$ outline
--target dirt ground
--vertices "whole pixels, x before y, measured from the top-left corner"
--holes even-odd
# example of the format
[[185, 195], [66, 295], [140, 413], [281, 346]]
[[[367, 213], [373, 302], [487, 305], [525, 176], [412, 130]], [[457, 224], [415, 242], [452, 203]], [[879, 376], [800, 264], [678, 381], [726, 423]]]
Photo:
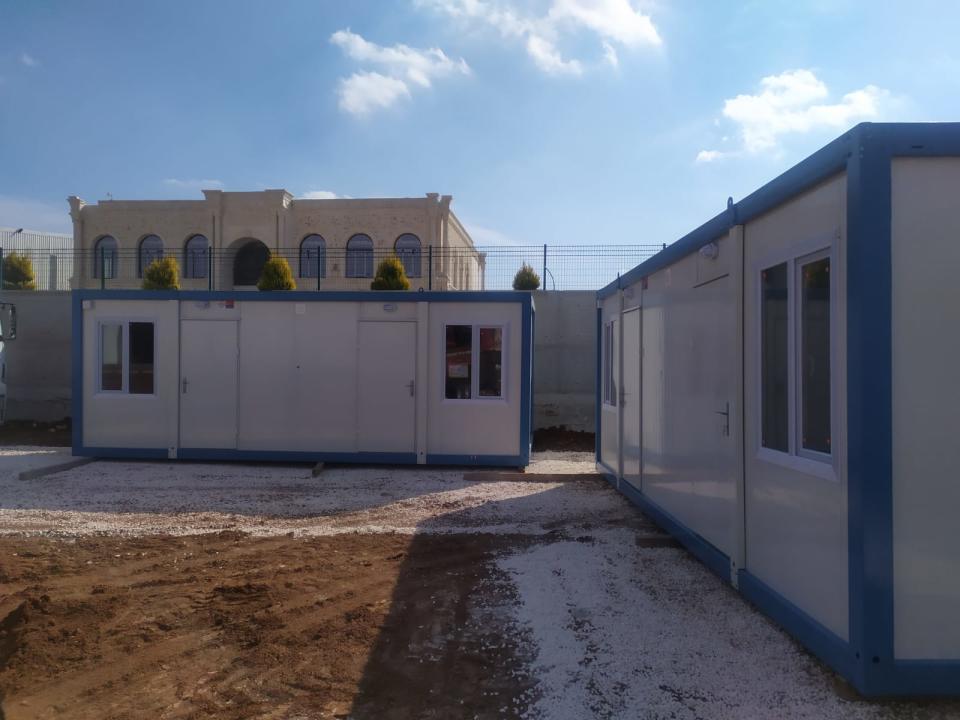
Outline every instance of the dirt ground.
[[22, 481], [22, 471], [57, 464], [70, 454], [50, 448], [0, 447], [0, 720], [45, 718], [198, 720], [364, 718], [524, 718], [528, 720], [739, 720], [743, 718], [790, 720], [958, 720], [960, 701], [862, 701], [826, 668], [645, 518], [593, 471], [592, 452], [537, 452], [525, 473], [449, 468], [335, 467], [313, 476], [309, 465], [102, 461]]
[[351, 535], [328, 538], [251, 538], [237, 532], [184, 537], [47, 539], [0, 538], [0, 580], [5, 590], [0, 605], [0, 688], [4, 718], [327, 718], [426, 718], [518, 716], [524, 709], [519, 703], [532, 681], [523, 672], [516, 644], [499, 633], [504, 621], [469, 623], [465, 619], [493, 612], [510, 601], [508, 585], [498, 581], [489, 561], [497, 548], [517, 543], [507, 536]]
[[595, 437], [594, 433], [570, 430], [561, 426], [535, 430], [533, 434], [533, 450], [538, 451], [560, 451], [593, 452], [595, 448]]
[[19, 421], [11, 420], [0, 424], [0, 447], [28, 445], [32, 446], [59, 447], [69, 447], [72, 443], [70, 418], [66, 418], [61, 421], [51, 423], [45, 422]]

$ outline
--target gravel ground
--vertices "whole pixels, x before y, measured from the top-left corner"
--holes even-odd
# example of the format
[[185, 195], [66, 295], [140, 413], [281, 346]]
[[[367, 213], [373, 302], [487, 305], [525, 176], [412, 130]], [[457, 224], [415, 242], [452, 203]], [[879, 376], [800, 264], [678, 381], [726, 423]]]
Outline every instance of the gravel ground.
[[[63, 538], [170, 535], [185, 536], [231, 529], [264, 538], [358, 534], [437, 541], [440, 534], [451, 534], [451, 540], [495, 538], [490, 581], [499, 591], [471, 590], [466, 596], [475, 608], [464, 612], [465, 626], [498, 624], [499, 637], [509, 638], [524, 666], [509, 671], [526, 680], [499, 716], [565, 720], [569, 718], [830, 718], [943, 720], [960, 717], [958, 701], [872, 702], [860, 700], [829, 671], [682, 549], [649, 546], [648, 540], [664, 537], [603, 480], [563, 476], [591, 472], [594, 464], [590, 453], [537, 453], [526, 476], [466, 475], [455, 469], [335, 467], [312, 479], [309, 466], [101, 462], [29, 482], [16, 481], [16, 472], [54, 457], [7, 450], [0, 453], [0, 536]], [[411, 586], [420, 587], [421, 575], [400, 573]], [[498, 609], [491, 620], [483, 614], [485, 602]]]
[[528, 469], [529, 482], [512, 473], [507, 480], [465, 481], [463, 470], [426, 468], [330, 467], [314, 479], [308, 466], [103, 461], [24, 483], [16, 479], [26, 460], [12, 452], [0, 457], [0, 535], [37, 534], [79, 536], [94, 534], [146, 535], [155, 534], [187, 535], [226, 530], [240, 531], [256, 536], [296, 535], [319, 536], [346, 533], [451, 533], [544, 534], [559, 528], [588, 528], [600, 523], [637, 523], [637, 513], [600, 479], [566, 479], [562, 476], [593, 471], [593, 459], [589, 453], [537, 453]]

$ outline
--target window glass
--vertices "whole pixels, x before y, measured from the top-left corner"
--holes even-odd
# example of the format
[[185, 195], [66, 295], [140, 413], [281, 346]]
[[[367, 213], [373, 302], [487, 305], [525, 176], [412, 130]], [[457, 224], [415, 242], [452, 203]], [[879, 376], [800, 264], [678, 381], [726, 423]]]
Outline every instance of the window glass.
[[421, 276], [421, 244], [419, 238], [415, 235], [407, 233], [399, 236], [395, 244], [395, 251], [402, 263], [407, 276], [413, 278], [417, 278]]
[[831, 450], [831, 359], [830, 336], [830, 258], [822, 258], [800, 266], [801, 369], [802, 416], [801, 447], [807, 450], [829, 454]]
[[118, 324], [106, 324], [101, 326], [101, 376], [100, 389], [104, 391], [122, 391], [123, 354], [122, 337], [122, 326]]
[[471, 371], [472, 355], [472, 325], [451, 325], [446, 327], [446, 372], [445, 395], [446, 399], [471, 399], [471, 389], [472, 375]]
[[373, 277], [373, 243], [371, 238], [364, 234], [358, 234], [351, 237], [348, 241], [346, 251], [346, 277], [360, 278]]
[[104, 279], [112, 279], [116, 277], [118, 248], [117, 241], [111, 236], [105, 236], [96, 242], [94, 255], [93, 272], [92, 274], [94, 278], [100, 278], [102, 272]]
[[152, 394], [154, 390], [154, 324], [150, 322], [130, 322], [129, 327], [129, 343], [130, 347], [129, 364], [129, 392], [133, 394]]
[[209, 259], [209, 244], [207, 238], [202, 235], [194, 235], [187, 241], [184, 252], [184, 278], [207, 278]]
[[479, 363], [479, 397], [502, 397], [502, 328], [496, 328], [480, 328], [479, 333], [480, 346]]
[[325, 241], [320, 235], [312, 234], [304, 238], [301, 244], [300, 253], [300, 277], [309, 278], [326, 278], [325, 265]]
[[789, 453], [788, 425], [789, 414], [788, 397], [789, 393], [788, 366], [788, 271], [786, 262], [761, 271], [762, 300], [761, 305], [761, 400], [762, 404], [761, 423], [761, 442], [764, 447]]
[[153, 261], [162, 259], [163, 255], [163, 246], [162, 241], [157, 235], [148, 235], [140, 242], [138, 258], [138, 277], [142, 277], [145, 270]]

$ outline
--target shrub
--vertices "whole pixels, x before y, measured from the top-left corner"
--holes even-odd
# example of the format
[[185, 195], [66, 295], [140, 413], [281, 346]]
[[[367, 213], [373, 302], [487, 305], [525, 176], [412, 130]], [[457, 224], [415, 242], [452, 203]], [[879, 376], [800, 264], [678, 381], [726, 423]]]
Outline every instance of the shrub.
[[152, 261], [144, 271], [142, 287], [146, 290], [180, 290], [179, 273], [179, 264], [175, 257], [166, 256]]
[[296, 286], [290, 266], [286, 259], [281, 257], [270, 257], [265, 264], [258, 282], [257, 286], [260, 291], [276, 291], [295, 290]]
[[380, 262], [377, 268], [375, 276], [370, 286], [372, 290], [410, 290], [410, 283], [407, 277], [401, 260], [395, 256], [391, 256], [386, 258]]
[[512, 286], [514, 290], [537, 290], [540, 286], [540, 277], [529, 264], [523, 263], [521, 267], [515, 275]]
[[16, 290], [36, 290], [35, 275], [31, 260], [27, 255], [13, 252], [3, 257], [3, 289]]

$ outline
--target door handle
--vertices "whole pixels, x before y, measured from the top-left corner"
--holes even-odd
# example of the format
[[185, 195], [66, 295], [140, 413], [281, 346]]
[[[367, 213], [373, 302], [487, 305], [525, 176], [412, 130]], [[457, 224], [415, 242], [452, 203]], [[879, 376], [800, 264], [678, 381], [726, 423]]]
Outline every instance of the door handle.
[[415, 396], [415, 382], [416, 381], [412, 380], [410, 382], [406, 384], [406, 387], [408, 387], [411, 398]]
[[725, 405], [725, 411], [715, 411], [715, 413], [724, 416], [725, 420], [725, 424], [723, 434], [725, 436], [730, 436], [730, 405], [728, 401]]
[[187, 393], [188, 380], [184, 377], [182, 380], [182, 393], [185, 394]]

